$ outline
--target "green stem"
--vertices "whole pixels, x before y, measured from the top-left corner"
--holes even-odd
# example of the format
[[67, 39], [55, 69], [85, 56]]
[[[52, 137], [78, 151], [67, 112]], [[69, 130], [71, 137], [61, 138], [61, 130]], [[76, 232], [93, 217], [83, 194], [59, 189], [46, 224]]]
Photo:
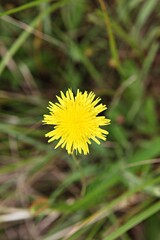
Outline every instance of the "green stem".
[[107, 8], [103, 0], [99, 0], [100, 5], [103, 13], [104, 14], [104, 18], [106, 26], [106, 29], [108, 34], [110, 49], [113, 61], [113, 63], [111, 64], [113, 64], [115, 68], [119, 69], [120, 67], [119, 56], [117, 48], [116, 43], [112, 30], [111, 24], [107, 10]]
[[80, 164], [80, 162], [77, 157], [76, 157], [74, 153], [72, 153], [72, 157], [74, 161], [75, 165], [76, 163], [77, 168], [79, 171], [81, 175], [81, 186], [82, 184], [81, 195], [80, 193], [81, 197], [85, 197], [84, 196], [86, 192], [86, 181], [83, 170]]

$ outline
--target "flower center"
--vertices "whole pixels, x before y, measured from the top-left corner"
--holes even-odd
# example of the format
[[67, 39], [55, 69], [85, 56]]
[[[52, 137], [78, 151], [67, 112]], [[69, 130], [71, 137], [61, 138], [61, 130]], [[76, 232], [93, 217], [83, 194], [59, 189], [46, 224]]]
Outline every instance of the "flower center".
[[80, 107], [79, 105], [78, 109], [75, 104], [74, 106], [66, 111], [65, 120], [64, 118], [65, 125], [70, 133], [76, 136], [76, 135], [80, 135], [82, 136], [86, 135], [86, 129], [88, 129], [89, 128], [91, 123], [90, 120], [90, 115], [85, 109], [85, 107]]

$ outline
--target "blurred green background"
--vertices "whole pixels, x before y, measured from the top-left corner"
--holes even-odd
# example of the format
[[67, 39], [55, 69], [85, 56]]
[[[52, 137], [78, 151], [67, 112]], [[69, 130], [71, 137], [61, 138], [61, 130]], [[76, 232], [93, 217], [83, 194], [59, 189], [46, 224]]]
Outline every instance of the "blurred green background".
[[[160, 30], [160, 2], [156, 0], [110, 0], [106, 1], [102, 0], [87, 1], [83, 0], [63, 0], [56, 1], [46, 0], [34, 1], [18, 0], [12, 1], [6, 0], [0, 2], [0, 107], [1, 111], [0, 134], [0, 240], [56, 240], [60, 239], [95, 240], [111, 240], [115, 239], [126, 240], [156, 240], [160, 239], [159, 225], [160, 221], [160, 133], [160, 54], [159, 50]], [[81, 155], [77, 156], [80, 162], [81, 170], [77, 169], [71, 157], [61, 148], [54, 150], [55, 143], [48, 144], [44, 135], [52, 128], [42, 125], [43, 114], [48, 112], [46, 108], [49, 100], [54, 101], [61, 90], [65, 91], [71, 87], [75, 93], [77, 89], [90, 91], [94, 91], [96, 95], [102, 98], [102, 102], [107, 105], [106, 117], [111, 119], [111, 125], [105, 127], [109, 132], [108, 140], [100, 145], [92, 144], [90, 148], [90, 154], [86, 156]], [[82, 172], [86, 179], [87, 187], [85, 195], [81, 197], [81, 176]]]

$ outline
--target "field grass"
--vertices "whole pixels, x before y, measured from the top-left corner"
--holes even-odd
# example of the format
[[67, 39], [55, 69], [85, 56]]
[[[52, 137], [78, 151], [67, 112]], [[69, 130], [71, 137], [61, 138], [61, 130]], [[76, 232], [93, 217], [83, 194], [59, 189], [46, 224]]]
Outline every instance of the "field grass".
[[[159, 50], [160, 28], [160, 4], [158, 0], [122, 0], [108, 1], [62, 0], [56, 1], [48, 0], [26, 1], [1, 1], [0, 6], [0, 107], [1, 111], [0, 136], [0, 240], [7, 240], [100, 240], [156, 240], [160, 239], [159, 225], [160, 221], [160, 134], [160, 54]], [[42, 124], [43, 114], [47, 113], [48, 101], [54, 101], [61, 90], [65, 92], [69, 87], [75, 92], [79, 89], [83, 91], [93, 91], [107, 106], [106, 117], [111, 119], [111, 124], [105, 128], [109, 131], [108, 140], [98, 145], [92, 141], [89, 155], [77, 155], [79, 166], [76, 165], [71, 156], [63, 148], [54, 149], [56, 143], [48, 143], [44, 135], [52, 128]], [[81, 194], [84, 179], [86, 185], [85, 194]]]

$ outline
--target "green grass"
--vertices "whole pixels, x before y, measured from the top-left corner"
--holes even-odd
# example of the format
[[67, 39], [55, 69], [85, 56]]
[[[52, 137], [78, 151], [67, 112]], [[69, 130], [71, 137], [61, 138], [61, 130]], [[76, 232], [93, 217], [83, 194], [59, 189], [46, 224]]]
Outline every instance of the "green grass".
[[[9, 4], [5, 2], [0, 4], [0, 106], [1, 110], [0, 133], [0, 147], [1, 154], [0, 167], [0, 239], [6, 240], [29, 239], [56, 240], [60, 239], [93, 240], [139, 240], [156, 240], [160, 238], [159, 228], [160, 194], [160, 134], [159, 122], [160, 116], [159, 107], [160, 103], [159, 60], [159, 2], [155, 0], [143, 1], [130, 0], [110, 1], [104, 6], [104, 1], [64, 0], [56, 1], [46, 0], [26, 2], [18, 0]], [[57, 94], [71, 87], [74, 92], [78, 89], [92, 91], [102, 98], [102, 102], [107, 105], [106, 117], [111, 119], [111, 124], [106, 128], [109, 132], [108, 140], [100, 145], [92, 143], [90, 147], [90, 154], [86, 156], [78, 155], [81, 167], [77, 167], [70, 155], [62, 148], [54, 149], [55, 143], [48, 144], [44, 136], [49, 131], [49, 127], [42, 125], [43, 114], [47, 113], [48, 100], [54, 101]], [[85, 195], [81, 196], [82, 186], [82, 177], [85, 177], [86, 187]]]

